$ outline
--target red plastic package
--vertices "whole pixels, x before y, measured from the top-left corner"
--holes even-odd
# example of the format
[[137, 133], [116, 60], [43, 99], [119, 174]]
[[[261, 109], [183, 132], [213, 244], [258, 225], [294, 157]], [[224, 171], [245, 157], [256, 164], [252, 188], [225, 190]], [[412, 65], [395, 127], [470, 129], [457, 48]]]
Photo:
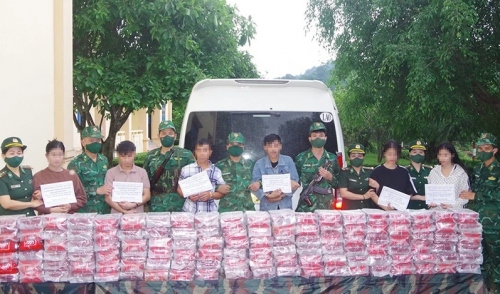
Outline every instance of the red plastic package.
[[297, 258], [297, 254], [289, 254], [285, 255], [275, 256], [275, 263], [277, 267], [293, 267], [297, 266], [298, 263]]
[[194, 215], [193, 213], [185, 212], [172, 212], [170, 216], [171, 225], [172, 229], [189, 229], [193, 230], [195, 229], [194, 222]]
[[295, 212], [295, 214], [296, 224], [299, 226], [305, 225], [318, 226], [318, 215], [313, 213], [307, 212]]
[[447, 210], [434, 210], [435, 214], [435, 218], [436, 224], [442, 222], [440, 223], [446, 222], [451, 223], [455, 223], [456, 215], [454, 211], [450, 209], [445, 209]]
[[479, 219], [479, 213], [471, 210], [469, 209], [451, 209], [455, 212], [456, 218], [456, 222], [460, 224], [474, 224], [478, 223]]
[[36, 251], [44, 249], [44, 247], [41, 230], [39, 230], [39, 231], [35, 233], [25, 234], [21, 235], [19, 245], [19, 251]]
[[199, 236], [199, 237], [197, 241], [198, 245], [198, 250], [213, 249], [215, 249], [222, 250], [222, 249], [224, 245], [224, 239], [220, 236]]
[[436, 266], [436, 273], [455, 273], [456, 271], [456, 263], [437, 263]]
[[423, 262], [421, 263], [415, 263], [415, 272], [418, 274], [435, 274], [436, 272], [435, 267], [435, 263], [431, 263]]
[[248, 237], [260, 237], [271, 236], [272, 232], [271, 231], [271, 221], [269, 213], [262, 211], [246, 211], [245, 214], [247, 219], [248, 227]]
[[324, 270], [322, 266], [304, 266], [300, 268], [300, 275], [305, 278], [307, 278], [322, 277], [324, 274]]
[[94, 275], [94, 280], [96, 283], [111, 282], [118, 281], [120, 277], [120, 272], [118, 271], [114, 272], [104, 273], [100, 273], [96, 272]]
[[310, 235], [312, 236], [298, 236], [297, 235], [295, 245], [296, 243], [297, 248], [321, 248], [321, 241], [322, 239], [318, 236]]
[[275, 277], [276, 277], [276, 269], [273, 267], [261, 267], [257, 268], [253, 268], [251, 269], [252, 273], [254, 279], [271, 279]]
[[95, 263], [93, 262], [80, 262], [76, 261], [74, 262], [70, 262], [69, 272], [70, 274], [70, 278], [71, 276], [86, 275], [93, 275], [95, 270]]
[[13, 253], [17, 252], [18, 246], [18, 242], [16, 241], [12, 241], [9, 240], [5, 241], [0, 241], [0, 254], [7, 253]]
[[231, 268], [224, 268], [225, 275], [226, 279], [237, 279], [241, 278], [243, 279], [247, 279], [251, 278], [251, 272], [247, 265], [242, 265], [242, 266]]
[[147, 240], [145, 239], [126, 239], [121, 241], [121, 252], [122, 256], [141, 256], [146, 257], [147, 253]]
[[342, 218], [342, 214], [337, 210], [316, 210], [315, 212], [318, 216], [318, 224], [320, 228], [321, 232], [324, 232], [332, 230], [342, 230], [343, 224]]
[[142, 230], [145, 228], [146, 224], [146, 213], [137, 213], [135, 214], [125, 214], [121, 216], [120, 225], [120, 229], [123, 231], [135, 231]]
[[44, 270], [43, 273], [43, 277], [44, 281], [49, 282], [65, 282], [69, 280], [69, 273], [67, 269], [63, 271], [56, 271]]
[[44, 229], [47, 230], [53, 230], [66, 231], [68, 227], [67, 222], [68, 214], [62, 213], [50, 213], [52, 214], [42, 215], [43, 219]]
[[195, 279], [200, 280], [218, 280], [220, 275], [220, 273], [219, 269], [215, 268], [196, 268], [195, 271]]
[[341, 212], [344, 226], [351, 224], [366, 224], [366, 214], [364, 211], [360, 210], [342, 210]]
[[111, 232], [115, 234], [118, 231], [120, 223], [121, 215], [119, 214], [105, 214], [103, 215], [97, 215], [93, 218], [94, 226], [94, 232], [97, 233], [106, 233]]
[[169, 275], [170, 280], [173, 281], [192, 281], [194, 278], [194, 269], [171, 269]]
[[155, 269], [146, 269], [144, 272], [144, 280], [147, 281], [168, 281], [169, 274], [169, 270]]
[[171, 226], [171, 216], [170, 212], [148, 212], [146, 216], [146, 227], [151, 228], [153, 227], [158, 228], [170, 228]]
[[127, 273], [137, 271], [143, 271], [145, 268], [146, 258], [139, 257], [135, 257], [131, 256], [130, 258], [124, 259], [121, 260], [121, 265], [120, 269], [122, 273], [123, 272]]
[[25, 260], [23, 261], [19, 261], [18, 267], [19, 271], [19, 281], [22, 283], [39, 283], [43, 282], [42, 260]]
[[96, 215], [98, 214], [94, 213], [75, 213], [77, 214], [72, 214], [68, 216], [67, 223], [68, 229], [73, 230], [82, 230], [86, 231], [90, 230], [92, 232], [94, 224], [93, 220]]
[[150, 270], [169, 270], [170, 268], [171, 260], [169, 259], [163, 259], [148, 258], [146, 261], [145, 269]]
[[247, 248], [249, 247], [249, 243], [248, 238], [246, 235], [227, 235], [223, 238], [225, 239], [226, 248]]
[[30, 217], [22, 217], [18, 218], [17, 225], [18, 223], [18, 227], [22, 232], [24, 231], [28, 231], [36, 229], [43, 230], [43, 220], [44, 220], [42, 216], [34, 216]]
[[203, 234], [207, 232], [219, 232], [220, 225], [219, 218], [219, 213], [217, 212], [201, 212], [203, 213], [199, 213], [195, 214], [194, 219], [195, 229], [198, 231], [202, 234]]
[[174, 250], [177, 249], [187, 249], [196, 250], [197, 246], [197, 239], [195, 238], [174, 238], [172, 242], [172, 247]]

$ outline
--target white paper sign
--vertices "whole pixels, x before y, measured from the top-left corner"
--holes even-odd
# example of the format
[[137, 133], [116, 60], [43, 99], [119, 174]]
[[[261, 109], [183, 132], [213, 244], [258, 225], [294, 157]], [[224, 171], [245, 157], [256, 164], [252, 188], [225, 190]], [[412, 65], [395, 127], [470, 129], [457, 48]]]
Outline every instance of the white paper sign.
[[123, 182], [113, 181], [112, 200], [114, 202], [133, 202], [138, 203], [142, 202], [143, 188], [143, 183], [135, 182]]
[[211, 182], [206, 171], [203, 171], [190, 177], [179, 181], [179, 185], [182, 190], [184, 197], [186, 198], [192, 195], [195, 195], [202, 192], [208, 191], [212, 191], [213, 187]]
[[263, 191], [266, 192], [271, 192], [280, 188], [283, 193], [290, 193], [292, 192], [291, 187], [291, 181], [290, 174], [288, 173], [286, 174], [278, 174], [266, 175], [262, 175], [262, 181]]
[[379, 197], [378, 204], [385, 206], [386, 206], [390, 203], [391, 207], [392, 207], [400, 211], [402, 211], [406, 210], [411, 197], [411, 196], [393, 189], [386, 186], [384, 186], [381, 192]]
[[453, 205], [456, 201], [455, 196], [455, 188], [453, 184], [425, 184], [425, 192], [426, 204], [449, 204]]
[[73, 182], [71, 181], [64, 181], [66, 182], [61, 182], [49, 184], [41, 185], [41, 192], [45, 207], [53, 207], [65, 204], [76, 203], [77, 201], [75, 196]]

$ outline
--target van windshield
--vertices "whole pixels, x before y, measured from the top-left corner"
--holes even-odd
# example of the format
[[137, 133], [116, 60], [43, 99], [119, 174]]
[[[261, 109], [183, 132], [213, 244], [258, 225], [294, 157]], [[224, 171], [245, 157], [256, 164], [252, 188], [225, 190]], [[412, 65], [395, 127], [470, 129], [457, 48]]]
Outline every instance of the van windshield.
[[213, 145], [213, 152], [210, 160], [214, 163], [228, 156], [226, 147], [228, 134], [232, 132], [241, 132], [245, 138], [245, 146], [244, 157], [255, 161], [265, 156], [263, 148], [263, 140], [266, 135], [274, 133], [281, 137], [283, 147], [281, 153], [290, 156], [294, 159], [301, 152], [311, 147], [308, 138], [309, 127], [314, 122], [321, 122], [320, 116], [330, 122], [323, 122], [327, 129], [327, 142], [325, 146], [326, 150], [335, 154], [339, 152], [337, 142], [335, 124], [331, 118], [331, 114], [318, 112], [250, 112], [218, 111], [216, 112], [193, 112], [189, 114], [184, 143], [184, 148], [194, 151], [195, 143], [198, 139], [207, 138]]

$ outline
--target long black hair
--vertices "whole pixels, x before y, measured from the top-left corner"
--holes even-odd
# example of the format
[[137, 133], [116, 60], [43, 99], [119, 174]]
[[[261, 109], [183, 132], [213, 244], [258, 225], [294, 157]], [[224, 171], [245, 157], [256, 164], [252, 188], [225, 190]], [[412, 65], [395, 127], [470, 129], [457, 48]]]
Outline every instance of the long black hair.
[[447, 141], [446, 141], [439, 144], [436, 150], [436, 154], [438, 154], [440, 150], [446, 150], [451, 153], [452, 159], [452, 163], [459, 165], [466, 173], [469, 178], [468, 168], [467, 170], [467, 168], [461, 160], [453, 144]]

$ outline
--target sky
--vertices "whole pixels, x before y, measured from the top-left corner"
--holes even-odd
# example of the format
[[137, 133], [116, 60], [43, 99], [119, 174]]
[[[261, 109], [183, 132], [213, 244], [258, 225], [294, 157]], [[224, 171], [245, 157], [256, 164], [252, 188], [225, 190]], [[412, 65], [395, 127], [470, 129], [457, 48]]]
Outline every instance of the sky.
[[305, 13], [308, 1], [306, 0], [226, 0], [228, 4], [236, 4], [240, 14], [247, 17], [251, 15], [252, 19], [256, 26], [257, 33], [249, 46], [243, 47], [253, 56], [253, 60], [262, 76], [266, 78], [274, 78], [281, 77], [287, 74], [297, 75], [303, 73], [311, 67], [320, 65], [329, 60], [331, 55], [315, 40], [313, 32], [306, 32], [306, 26]]

